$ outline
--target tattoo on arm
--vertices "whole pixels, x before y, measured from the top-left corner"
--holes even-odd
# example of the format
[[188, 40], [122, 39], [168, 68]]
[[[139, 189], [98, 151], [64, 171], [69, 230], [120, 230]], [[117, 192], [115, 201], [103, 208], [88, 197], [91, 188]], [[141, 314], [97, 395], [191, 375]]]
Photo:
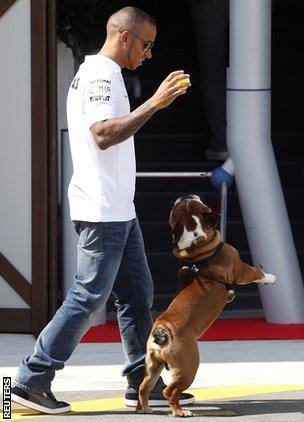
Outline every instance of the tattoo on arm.
[[127, 139], [138, 131], [146, 122], [153, 114], [153, 112], [144, 102], [144, 104], [124, 118], [120, 128], [117, 132], [116, 136], [118, 141], [120, 137], [124, 139], [123, 140]]
[[96, 142], [101, 149], [104, 149], [122, 142], [129, 138], [137, 132], [156, 111], [156, 109], [147, 101], [140, 106], [128, 115], [122, 117], [110, 119], [104, 122], [98, 122], [91, 127], [92, 133]]

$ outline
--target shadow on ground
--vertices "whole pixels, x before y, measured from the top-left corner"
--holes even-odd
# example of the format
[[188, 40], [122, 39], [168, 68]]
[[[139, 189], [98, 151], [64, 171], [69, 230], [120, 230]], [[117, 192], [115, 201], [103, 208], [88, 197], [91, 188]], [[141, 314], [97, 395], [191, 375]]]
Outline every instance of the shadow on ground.
[[[257, 399], [253, 400], [234, 400], [222, 402], [219, 401], [208, 404], [197, 403], [196, 405], [187, 406], [187, 409], [192, 409], [194, 416], [203, 417], [201, 416], [210, 417], [245, 416], [275, 414], [282, 414], [299, 413], [304, 415], [304, 400], [298, 399], [279, 400], [275, 399], [262, 400]], [[111, 415], [136, 417], [137, 416], [143, 416], [136, 413], [134, 409], [121, 409], [123, 410], [107, 411], [95, 411], [71, 412], [64, 414], [65, 417], [82, 416], [94, 416]], [[26, 417], [40, 416], [42, 415], [29, 409], [25, 409], [21, 414], [20, 410], [14, 409], [12, 412], [12, 417], [14, 413], [17, 413], [21, 416]], [[149, 415], [151, 418], [170, 415], [170, 411], [159, 408], [154, 408], [154, 413]], [[62, 414], [57, 416], [63, 416]]]

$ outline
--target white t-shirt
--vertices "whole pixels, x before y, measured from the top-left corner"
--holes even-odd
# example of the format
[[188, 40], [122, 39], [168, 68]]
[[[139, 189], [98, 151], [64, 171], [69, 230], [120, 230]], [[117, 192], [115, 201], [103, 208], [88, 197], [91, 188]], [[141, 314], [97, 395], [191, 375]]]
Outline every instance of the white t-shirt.
[[116, 117], [124, 116], [130, 113], [130, 106], [127, 93], [119, 65], [111, 59], [101, 54], [97, 54], [86, 57], [70, 86], [67, 101], [67, 112], [69, 136], [73, 165], [73, 174], [68, 191], [71, 219], [94, 222], [104, 221], [127, 221], [135, 218], [134, 200], [136, 171], [134, 145], [133, 136], [123, 142], [104, 150], [99, 149], [89, 129], [92, 124], [96, 122]]

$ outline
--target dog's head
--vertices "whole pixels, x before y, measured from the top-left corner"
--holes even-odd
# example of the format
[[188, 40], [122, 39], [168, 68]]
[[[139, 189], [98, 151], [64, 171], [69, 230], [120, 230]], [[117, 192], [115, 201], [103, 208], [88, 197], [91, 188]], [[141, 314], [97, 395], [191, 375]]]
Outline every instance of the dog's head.
[[199, 242], [208, 242], [209, 237], [214, 230], [218, 221], [218, 214], [214, 212], [206, 205], [205, 205], [197, 195], [189, 195], [178, 198], [175, 202], [170, 214], [169, 223], [172, 228], [173, 241], [174, 241], [180, 250], [185, 249], [197, 244]]

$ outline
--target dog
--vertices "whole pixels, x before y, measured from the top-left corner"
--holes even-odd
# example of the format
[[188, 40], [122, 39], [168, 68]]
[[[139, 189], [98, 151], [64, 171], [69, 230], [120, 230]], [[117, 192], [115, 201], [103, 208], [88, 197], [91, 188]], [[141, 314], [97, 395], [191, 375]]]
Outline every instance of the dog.
[[164, 367], [169, 370], [172, 376], [172, 381], [163, 391], [174, 416], [193, 416], [192, 412], [181, 407], [179, 403], [180, 394], [191, 385], [195, 377], [199, 364], [199, 356], [197, 340], [208, 328], [212, 324], [222, 311], [226, 303], [232, 299], [233, 295], [231, 288], [233, 284], [245, 285], [249, 283], [274, 284], [275, 276], [271, 274], [265, 274], [261, 268], [248, 265], [241, 260], [238, 251], [230, 245], [222, 242], [220, 234], [216, 227], [218, 215], [202, 202], [197, 195], [189, 195], [176, 200], [172, 209], [169, 220], [175, 245], [173, 253], [180, 261], [178, 276], [180, 283], [177, 294], [166, 311], [155, 320], [147, 342], [147, 352], [145, 366], [145, 376], [139, 390], [139, 399], [136, 411], [142, 413], [152, 413], [153, 411], [148, 405], [149, 395]]

